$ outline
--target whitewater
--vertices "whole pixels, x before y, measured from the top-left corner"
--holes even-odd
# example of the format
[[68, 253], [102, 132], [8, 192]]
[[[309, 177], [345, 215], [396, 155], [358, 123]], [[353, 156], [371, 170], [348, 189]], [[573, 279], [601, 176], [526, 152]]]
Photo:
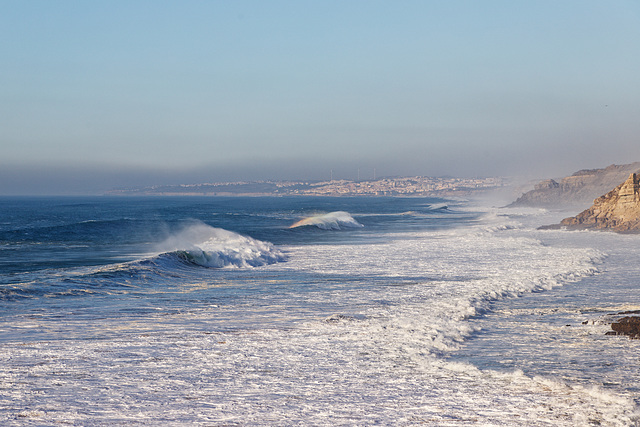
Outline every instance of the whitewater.
[[566, 216], [563, 212], [495, 207], [479, 201], [384, 197], [376, 198], [297, 198], [3, 199], [0, 226], [0, 425], [353, 425], [512, 426], [639, 425], [640, 375], [637, 368], [638, 340], [606, 335], [612, 316], [624, 310], [639, 310], [638, 236], [536, 229]]

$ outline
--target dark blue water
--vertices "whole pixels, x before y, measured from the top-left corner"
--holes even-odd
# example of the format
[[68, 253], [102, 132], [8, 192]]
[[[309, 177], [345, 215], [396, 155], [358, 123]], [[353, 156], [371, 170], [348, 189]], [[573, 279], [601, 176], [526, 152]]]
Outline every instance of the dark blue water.
[[[429, 198], [201, 198], [115, 198], [99, 197], [95, 198], [5, 198], [0, 201], [0, 308], [6, 316], [14, 316], [18, 319], [33, 315], [53, 321], [62, 313], [74, 312], [74, 319], [94, 320], [98, 315], [103, 317], [165, 315], [212, 305], [229, 308], [235, 313], [284, 300], [291, 306], [291, 294], [302, 295], [319, 291], [316, 283], [330, 281], [356, 287], [369, 286], [382, 279], [364, 275], [327, 277], [301, 272], [256, 270], [251, 266], [287, 261], [287, 248], [311, 244], [376, 243], [407, 232], [448, 227], [473, 221], [478, 214], [455, 210], [455, 202]], [[271, 246], [255, 249], [277, 257], [247, 265], [232, 259], [229, 268], [211, 268], [210, 259], [197, 258], [202, 252], [190, 250], [193, 233], [208, 233], [222, 229]], [[362, 227], [343, 227], [331, 230], [310, 226], [289, 229], [291, 225], [303, 218], [336, 211], [347, 211]], [[182, 247], [168, 247], [165, 242], [177, 237]], [[219, 249], [204, 249], [207, 256], [218, 256]], [[240, 320], [236, 318], [218, 325], [236, 325]], [[224, 241], [225, 247], [241, 246], [241, 243]], [[31, 330], [31, 335], [42, 338], [41, 330]], [[307, 308], [298, 307], [302, 317]]]
[[[366, 227], [348, 230], [353, 239], [392, 229], [396, 232], [433, 227], [445, 227], [449, 224], [469, 219], [469, 215], [457, 214], [451, 209], [443, 209], [443, 200], [406, 198], [220, 198], [103, 198], [0, 198], [0, 273], [4, 275], [46, 269], [109, 264], [137, 259], [142, 254], [153, 251], [155, 245], [193, 220], [279, 245], [332, 242], [341, 238], [339, 233], [325, 233], [318, 229], [290, 230], [289, 226], [299, 219], [318, 213], [337, 211], [347, 211]], [[432, 221], [418, 220], [413, 216], [389, 216], [408, 211], [431, 216]]]

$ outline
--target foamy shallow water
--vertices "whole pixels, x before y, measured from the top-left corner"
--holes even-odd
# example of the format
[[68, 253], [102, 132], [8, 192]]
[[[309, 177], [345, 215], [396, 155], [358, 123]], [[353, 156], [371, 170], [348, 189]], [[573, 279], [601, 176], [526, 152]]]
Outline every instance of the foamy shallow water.
[[[637, 425], [637, 376], [632, 373], [638, 341], [602, 335], [608, 326], [597, 320], [610, 309], [639, 302], [629, 288], [603, 298], [597, 293], [608, 293], [606, 283], [632, 281], [635, 273], [621, 271], [627, 252], [614, 250], [620, 241], [630, 245], [637, 241], [631, 236], [536, 231], [532, 225], [549, 213], [527, 212], [512, 215], [510, 211], [486, 209], [486, 214], [463, 225], [420, 231], [385, 232], [371, 243], [349, 243], [348, 233], [335, 243], [278, 246], [288, 261], [237, 270], [179, 270], [161, 271], [168, 275], [184, 274], [179, 290], [158, 288], [166, 303], [150, 302], [149, 293], [101, 296], [102, 302], [51, 302], [40, 306], [40, 312], [17, 310], [1, 319], [0, 330], [5, 332], [0, 360], [0, 422], [4, 425], [43, 425], [66, 423], [81, 425], [518, 425]], [[606, 376], [598, 364], [600, 355], [587, 367], [588, 356], [598, 351], [616, 356]], [[210, 301], [197, 297], [202, 288], [210, 292], [218, 291]], [[171, 302], [171, 298], [194, 296], [193, 304]]]

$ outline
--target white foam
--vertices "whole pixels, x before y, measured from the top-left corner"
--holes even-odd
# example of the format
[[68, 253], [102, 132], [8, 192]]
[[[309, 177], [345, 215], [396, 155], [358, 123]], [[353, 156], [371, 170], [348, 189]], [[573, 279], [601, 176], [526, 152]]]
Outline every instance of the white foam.
[[356, 221], [348, 212], [338, 211], [329, 213], [316, 215], [305, 218], [293, 224], [288, 228], [294, 228], [306, 226], [314, 226], [326, 230], [339, 230], [343, 228], [359, 228], [364, 226]]
[[[226, 316], [224, 305], [207, 307], [157, 319], [97, 319], [97, 327], [118, 330], [116, 339], [63, 339], [49, 342], [7, 343], [0, 354], [0, 424], [19, 425], [27, 416], [42, 424], [68, 423], [83, 425], [132, 424], [149, 421], [177, 425], [233, 424], [248, 425], [507, 425], [511, 426], [638, 425], [637, 411], [631, 398], [594, 386], [584, 387], [545, 377], [531, 377], [520, 371], [496, 372], [446, 358], [478, 330], [474, 317], [490, 311], [497, 301], [559, 286], [595, 273], [602, 256], [597, 250], [581, 247], [569, 249], [541, 243], [537, 232], [521, 227], [500, 227], [500, 215], [463, 229], [398, 235], [380, 244], [309, 245], [289, 248], [291, 262], [264, 267], [288, 290], [268, 302], [269, 294], [260, 295], [262, 305], [243, 304]], [[257, 246], [258, 254], [272, 249], [205, 226], [194, 228], [175, 236], [163, 250], [183, 250], [222, 253], [229, 247]], [[249, 329], [229, 328], [226, 320], [236, 315], [259, 318], [271, 309], [273, 316], [290, 321], [296, 305], [316, 313], [315, 319], [297, 325], [292, 321], [285, 327], [269, 327], [254, 321]], [[355, 276], [367, 284], [359, 287], [349, 283]], [[296, 293], [303, 277], [308, 291]], [[264, 277], [256, 274], [255, 285], [263, 284]]]
[[271, 243], [258, 240], [219, 228], [215, 228], [202, 223], [196, 223], [171, 236], [159, 246], [166, 252], [175, 252], [181, 258], [187, 261], [201, 266], [217, 268], [230, 267], [255, 267], [285, 261], [287, 257]]

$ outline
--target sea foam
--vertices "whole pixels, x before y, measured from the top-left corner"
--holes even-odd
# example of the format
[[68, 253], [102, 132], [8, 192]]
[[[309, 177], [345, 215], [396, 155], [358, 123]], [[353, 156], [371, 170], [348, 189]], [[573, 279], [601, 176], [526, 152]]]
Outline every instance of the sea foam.
[[357, 221], [347, 212], [339, 211], [316, 215], [305, 218], [293, 224], [288, 228], [294, 228], [306, 226], [314, 226], [321, 229], [328, 230], [339, 230], [343, 228], [359, 228], [364, 226]]
[[230, 231], [224, 229], [212, 227], [203, 223], [195, 223], [168, 238], [160, 245], [162, 252], [177, 256], [180, 260], [201, 266], [214, 268], [233, 267], [256, 267], [286, 261], [286, 255], [271, 243], [259, 240]]

